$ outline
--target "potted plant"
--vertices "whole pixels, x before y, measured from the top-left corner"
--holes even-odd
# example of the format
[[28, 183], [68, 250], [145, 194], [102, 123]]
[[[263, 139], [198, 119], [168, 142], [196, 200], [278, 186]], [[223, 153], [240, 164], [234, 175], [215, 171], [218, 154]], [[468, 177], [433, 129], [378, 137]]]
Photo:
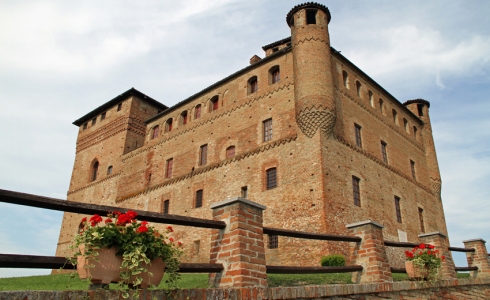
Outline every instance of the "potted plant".
[[169, 276], [167, 282], [170, 288], [174, 288], [179, 275], [178, 272], [179, 258], [182, 253], [180, 249], [182, 242], [175, 242], [173, 238], [166, 236], [174, 230], [169, 225], [163, 233], [151, 226], [145, 221], [140, 222], [136, 220], [137, 213], [131, 210], [125, 213], [117, 212], [110, 212], [105, 219], [96, 214], [89, 218], [83, 218], [72, 247], [75, 251], [74, 255], [69, 258], [72, 264], [76, 265], [80, 278], [88, 278], [94, 283], [104, 283], [117, 282], [122, 288], [135, 287], [146, 288], [151, 285], [158, 285], [162, 279], [164, 269]]
[[442, 262], [445, 258], [445, 256], [439, 256], [439, 250], [436, 250], [434, 245], [419, 244], [410, 251], [405, 251], [407, 261], [405, 263], [407, 273], [409, 278], [419, 280], [427, 280], [431, 281], [436, 280]]

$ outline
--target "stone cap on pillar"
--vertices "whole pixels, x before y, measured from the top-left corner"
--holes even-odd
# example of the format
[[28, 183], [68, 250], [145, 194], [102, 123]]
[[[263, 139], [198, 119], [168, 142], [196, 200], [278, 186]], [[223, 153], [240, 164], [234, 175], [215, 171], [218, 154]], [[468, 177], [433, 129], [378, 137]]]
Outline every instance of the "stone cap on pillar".
[[239, 197], [235, 197], [233, 198], [227, 199], [223, 201], [216, 203], [212, 204], [210, 207], [211, 209], [215, 209], [220, 207], [230, 205], [236, 203], [243, 203], [248, 205], [259, 209], [264, 210], [266, 209], [266, 206], [262, 205], [244, 198]]
[[378, 227], [383, 228], [384, 228], [384, 226], [371, 220], [365, 220], [367, 221], [363, 221], [346, 225], [346, 228], [350, 229], [351, 228], [357, 227], [369, 224], [371, 224]]
[[478, 239], [474, 239], [464, 240], [463, 243], [475, 242], [480, 241], [484, 243], [486, 243], [486, 241], [480, 238], [476, 238]]
[[447, 235], [442, 233], [438, 231], [434, 232], [421, 234], [418, 235], [419, 239], [421, 237], [426, 237], [435, 235], [439, 235], [445, 238], [447, 237]]

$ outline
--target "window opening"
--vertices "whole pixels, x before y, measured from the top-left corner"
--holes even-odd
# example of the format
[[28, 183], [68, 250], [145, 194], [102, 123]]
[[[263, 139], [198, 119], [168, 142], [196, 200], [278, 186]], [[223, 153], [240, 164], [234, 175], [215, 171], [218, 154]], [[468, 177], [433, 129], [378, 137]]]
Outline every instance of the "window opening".
[[165, 200], [163, 203], [163, 212], [164, 214], [168, 214], [169, 212], [169, 200]]
[[360, 192], [360, 179], [354, 176], [352, 176], [352, 180], [353, 192], [354, 205], [361, 207]]
[[106, 117], [106, 112], [103, 112], [101, 115], [101, 119], [100, 117], [101, 121], [105, 119]]
[[197, 119], [201, 117], [201, 104], [199, 104], [195, 107], [194, 118], [195, 119]]
[[170, 178], [172, 177], [173, 165], [173, 158], [171, 158], [167, 160], [166, 165], [166, 169], [165, 176], [166, 178]]
[[83, 126], [83, 130], [86, 130], [88, 125], [88, 123], [84, 123]]
[[207, 151], [208, 145], [206, 144], [201, 146], [200, 147], [200, 152], [199, 161], [199, 165], [206, 165], [207, 161]]
[[272, 50], [272, 52], [276, 52], [280, 49], [278, 47], [274, 47]]
[[241, 198], [249, 199], [248, 198], [248, 188], [249, 187], [245, 186], [241, 188]]
[[388, 163], [387, 154], [387, 144], [383, 141], [381, 141], [381, 146], [383, 161], [386, 163]]
[[411, 160], [410, 159], [410, 163], [412, 175], [413, 180], [416, 180], [415, 163], [415, 162]]
[[151, 139], [154, 139], [158, 137], [159, 131], [159, 125], [155, 125], [157, 126], [154, 126], [152, 130], [152, 134]]
[[97, 118], [93, 118], [92, 121], [91, 126], [92, 124], [92, 126], [96, 124], [96, 122]]
[[197, 208], [202, 207], [203, 195], [203, 190], [201, 189], [199, 190], [197, 190], [196, 193], [195, 208]]
[[252, 94], [257, 92], [258, 90], [258, 84], [257, 77], [255, 76], [250, 79], [249, 78], [248, 85], [248, 94]]
[[268, 249], [277, 249], [278, 247], [278, 235], [268, 235]]
[[406, 118], [403, 119], [404, 127], [405, 131], [408, 133], [409, 133], [409, 129], [408, 122]]
[[263, 140], [264, 142], [272, 140], [272, 119], [268, 119], [264, 121], [263, 122]]
[[360, 98], [361, 96], [361, 83], [358, 81], [356, 81], [356, 86], [357, 94]]
[[420, 223], [420, 229], [422, 233], [425, 233], [425, 228], [424, 224], [423, 211], [424, 211], [423, 209], [419, 207], [418, 210], [419, 217]]
[[91, 181], [95, 181], [97, 179], [97, 175], [99, 164], [99, 162], [97, 161], [95, 161], [92, 168]]
[[122, 108], [122, 103], [119, 103], [117, 107], [117, 111], [120, 111]]
[[374, 99], [372, 91], [370, 91], [368, 92], [369, 98], [369, 99], [371, 107], [374, 107]]
[[214, 111], [218, 109], [219, 102], [218, 100], [218, 96], [214, 96], [210, 101], [210, 105], [209, 110], [210, 112]]
[[346, 88], [349, 89], [349, 79], [348, 74], [344, 69], [342, 73], [343, 77], [343, 83]]
[[353, 124], [355, 125], [355, 133], [356, 143], [357, 147], [362, 148], [362, 143], [361, 130], [361, 126], [357, 124]]
[[113, 170], [113, 166], [109, 166], [107, 170], [107, 175], [111, 175]]
[[380, 111], [383, 115], [384, 113], [384, 102], [380, 97], [379, 101], [379, 105]]
[[276, 168], [271, 168], [266, 170], [266, 189], [269, 190], [277, 187], [277, 175]]
[[187, 111], [185, 111], [181, 113], [181, 124], [183, 125], [187, 124], [188, 119], [188, 115]]
[[395, 202], [395, 206], [396, 212], [397, 222], [402, 223], [402, 219], [400, 205], [400, 201], [401, 199], [399, 197], [395, 196], [394, 198]]
[[279, 66], [273, 66], [269, 71], [269, 84], [274, 84], [279, 82], [280, 80], [280, 71]]
[[317, 10], [306, 10], [307, 24], [316, 24], [316, 18]]
[[226, 150], [226, 158], [233, 158], [235, 155], [235, 146], [229, 146]]
[[147, 186], [149, 187], [151, 183], [152, 174], [150, 173], [149, 173], [147, 182]]
[[413, 128], [415, 139], [417, 139], [417, 130], [418, 130], [416, 126], [413, 126]]
[[165, 126], [165, 132], [170, 132], [172, 129], [173, 122], [172, 118], [171, 118], [167, 120]]
[[396, 111], [396, 110], [393, 109], [392, 112], [393, 116], [393, 120], [396, 125], [398, 125], [398, 115]]
[[417, 104], [418, 114], [420, 116], [424, 116], [423, 110], [424, 106], [424, 104]]

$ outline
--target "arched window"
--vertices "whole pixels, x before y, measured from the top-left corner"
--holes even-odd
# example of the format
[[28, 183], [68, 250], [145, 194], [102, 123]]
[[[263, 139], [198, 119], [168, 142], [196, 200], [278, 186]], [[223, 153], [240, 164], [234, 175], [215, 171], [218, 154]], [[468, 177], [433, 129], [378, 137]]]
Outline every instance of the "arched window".
[[229, 146], [226, 150], [226, 158], [233, 158], [235, 155], [235, 146]]
[[99, 166], [99, 163], [96, 159], [93, 163], [91, 170], [91, 178], [90, 176], [91, 181], [95, 181], [97, 179], [97, 175]]
[[280, 80], [280, 70], [279, 66], [273, 66], [269, 71], [269, 84], [274, 84], [279, 82]]
[[210, 101], [209, 106], [209, 111], [211, 112], [217, 110], [219, 106], [219, 98], [218, 96], [214, 96]]
[[360, 98], [361, 96], [361, 86], [362, 86], [360, 82], [358, 81], [356, 81], [356, 88], [357, 94]]
[[151, 135], [151, 139], [154, 139], [158, 137], [159, 133], [159, 125], [157, 125], [153, 127]]
[[201, 104], [199, 104], [195, 107], [194, 114], [194, 119], [197, 119], [201, 117]]
[[398, 125], [398, 115], [396, 110], [394, 108], [392, 111], [393, 116], [393, 120], [396, 125]]
[[188, 120], [188, 115], [187, 111], [183, 111], [180, 116], [180, 123], [183, 125], [187, 124]]
[[108, 167], [107, 171], [107, 175], [111, 175], [113, 170], [113, 166], [112, 165]]
[[371, 107], [374, 107], [374, 96], [372, 91], [370, 90], [369, 89], [368, 96], [369, 94], [369, 99]]
[[380, 111], [383, 115], [385, 112], [384, 105], [384, 101], [380, 98], [379, 101], [379, 105]]
[[344, 69], [342, 73], [343, 77], [343, 83], [346, 88], [349, 89], [349, 79], [348, 74]]
[[257, 76], [254, 76], [248, 80], [248, 94], [252, 94], [257, 92], [258, 90], [258, 85]]
[[174, 119], [170, 118], [166, 121], [165, 128], [165, 132], [170, 132], [172, 129], [173, 120]]

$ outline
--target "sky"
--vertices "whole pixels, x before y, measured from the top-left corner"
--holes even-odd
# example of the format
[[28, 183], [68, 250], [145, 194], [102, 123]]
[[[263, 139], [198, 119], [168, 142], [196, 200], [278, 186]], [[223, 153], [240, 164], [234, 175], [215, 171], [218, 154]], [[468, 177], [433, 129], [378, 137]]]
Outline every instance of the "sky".
[[[78, 129], [72, 122], [132, 87], [165, 104], [171, 106], [247, 65], [254, 54], [264, 58], [263, 46], [291, 35], [285, 19], [290, 9], [301, 2], [288, 0], [274, 1], [252, 0], [110, 1], [89, 1], [0, 0], [0, 188], [56, 198], [65, 199], [73, 166]], [[329, 7], [332, 17], [329, 27], [331, 45], [402, 102], [420, 97], [431, 102], [430, 114], [442, 180], [442, 197], [451, 246], [463, 247], [462, 240], [478, 238], [490, 241], [490, 185], [488, 181], [490, 173], [490, 28], [490, 1], [361, 0], [335, 1], [317, 1]], [[0, 203], [0, 253], [39, 255], [54, 255], [62, 217], [59, 212]], [[48, 274], [50, 270], [16, 269], [0, 269], [0, 277], [9, 277]], [[465, 254], [453, 253], [457, 266], [466, 266]]]

